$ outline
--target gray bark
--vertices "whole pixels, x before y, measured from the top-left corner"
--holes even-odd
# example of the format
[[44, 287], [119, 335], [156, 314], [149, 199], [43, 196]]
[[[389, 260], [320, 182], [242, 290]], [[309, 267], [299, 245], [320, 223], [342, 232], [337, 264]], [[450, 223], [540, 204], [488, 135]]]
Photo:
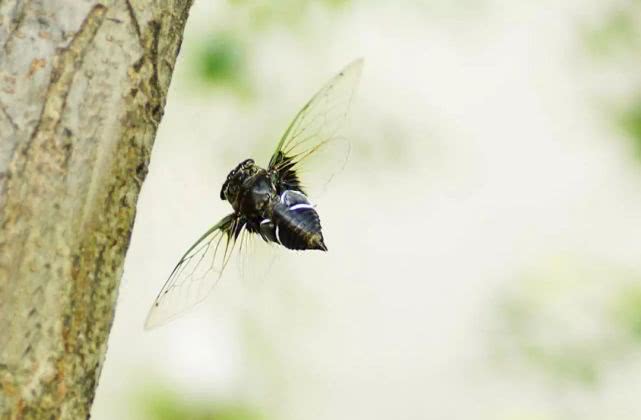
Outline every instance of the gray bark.
[[146, 172], [152, 144], [162, 113], [191, 0], [129, 0], [96, 2], [92, 0], [0, 0], [0, 419], [87, 418], [105, 355], [122, 269], [135, 214], [136, 201]]

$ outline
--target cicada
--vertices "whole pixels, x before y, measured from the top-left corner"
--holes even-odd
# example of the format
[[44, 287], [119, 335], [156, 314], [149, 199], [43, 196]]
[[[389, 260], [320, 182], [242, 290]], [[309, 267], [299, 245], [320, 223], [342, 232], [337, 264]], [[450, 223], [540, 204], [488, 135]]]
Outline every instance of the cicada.
[[233, 211], [205, 232], [181, 257], [154, 301], [146, 319], [145, 328], [150, 329], [172, 320], [206, 298], [224, 271], [239, 239], [245, 236], [260, 236], [264, 241], [293, 250], [328, 250], [322, 231], [320, 217], [308, 196], [307, 185], [301, 175], [303, 168], [330, 166], [329, 161], [340, 161], [343, 157], [331, 156], [332, 153], [345, 154], [344, 144], [349, 144], [342, 131], [362, 70], [363, 60], [359, 59], [348, 65], [321, 88], [298, 112], [279, 140], [273, 153], [266, 166], [261, 168], [253, 159], [242, 160], [228, 175], [220, 191], [220, 198], [229, 202]]

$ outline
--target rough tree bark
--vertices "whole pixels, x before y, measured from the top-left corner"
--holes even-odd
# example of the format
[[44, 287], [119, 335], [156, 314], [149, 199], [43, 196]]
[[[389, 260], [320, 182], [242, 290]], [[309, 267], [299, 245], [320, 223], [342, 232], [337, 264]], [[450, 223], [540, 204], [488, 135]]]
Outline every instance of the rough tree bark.
[[146, 172], [150, 152], [163, 109], [191, 0], [122, 0], [97, 2], [93, 0], [0, 0], [0, 419], [88, 418], [104, 357], [126, 251], [134, 219], [137, 198]]

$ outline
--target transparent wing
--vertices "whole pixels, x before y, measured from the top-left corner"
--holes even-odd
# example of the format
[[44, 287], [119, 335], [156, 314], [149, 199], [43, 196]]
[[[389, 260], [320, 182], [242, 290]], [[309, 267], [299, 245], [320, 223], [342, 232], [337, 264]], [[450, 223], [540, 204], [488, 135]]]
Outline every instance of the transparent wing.
[[178, 262], [156, 298], [148, 314], [145, 324], [145, 329], [150, 329], [169, 322], [205, 299], [217, 282], [226, 266], [230, 258], [238, 236], [245, 230], [245, 224], [242, 218], [231, 213], [211, 228], [194, 243]]
[[281, 138], [269, 163], [269, 169], [275, 171], [282, 181], [289, 186], [299, 185], [305, 190], [309, 188], [322, 190], [332, 177], [345, 166], [349, 153], [349, 142], [342, 132], [346, 122], [350, 104], [359, 80], [363, 65], [363, 59], [358, 59], [347, 66], [312, 97], [298, 113]]
[[254, 284], [269, 277], [273, 265], [274, 265], [279, 254], [279, 246], [272, 242], [266, 242], [261, 238], [259, 234], [250, 232], [248, 229], [244, 229], [238, 239], [237, 252], [236, 260], [241, 281], [246, 284]]

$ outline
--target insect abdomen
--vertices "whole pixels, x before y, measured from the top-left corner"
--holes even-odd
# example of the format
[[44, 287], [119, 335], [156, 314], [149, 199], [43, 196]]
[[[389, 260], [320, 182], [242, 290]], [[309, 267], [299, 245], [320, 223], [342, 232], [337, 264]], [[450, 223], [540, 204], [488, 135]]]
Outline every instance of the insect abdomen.
[[272, 218], [263, 220], [261, 224], [261, 233], [270, 240], [277, 242], [290, 249], [299, 250], [312, 249], [327, 250], [322, 234], [320, 220], [318, 214], [313, 207], [302, 193], [295, 191], [288, 190], [281, 195], [279, 202], [275, 203], [272, 210]]

